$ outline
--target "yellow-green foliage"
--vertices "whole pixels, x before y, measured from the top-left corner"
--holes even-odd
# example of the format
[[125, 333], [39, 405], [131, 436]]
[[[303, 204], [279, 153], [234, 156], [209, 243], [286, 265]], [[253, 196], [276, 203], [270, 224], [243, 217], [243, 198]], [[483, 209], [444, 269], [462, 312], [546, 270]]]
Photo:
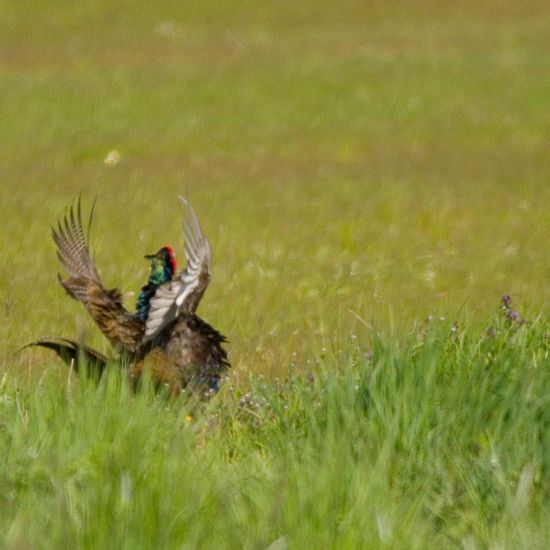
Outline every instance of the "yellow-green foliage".
[[[2, 305], [2, 340], [10, 350], [41, 334], [77, 335], [90, 328], [92, 342], [106, 349], [80, 306], [67, 300], [55, 281], [57, 266], [48, 228], [80, 192], [88, 203], [99, 197], [92, 241], [104, 281], [135, 293], [146, 280], [147, 266], [142, 256], [169, 241], [183, 256], [177, 194], [191, 198], [214, 248], [215, 276], [199, 312], [229, 336], [235, 364], [244, 368], [275, 370], [294, 352], [306, 354], [340, 334], [356, 333], [364, 327], [349, 310], [366, 320], [405, 326], [434, 312], [456, 316], [460, 310], [485, 314], [506, 291], [525, 304], [547, 304], [550, 286], [550, 197], [548, 28], [550, 11], [544, 1], [524, 9], [511, 2], [442, 3], [279, 2], [262, 5], [252, 2], [111, 2], [92, 0], [77, 3], [9, 2], [0, 8], [1, 186], [2, 217], [0, 282]], [[117, 165], [103, 162], [113, 149], [121, 156]]]
[[544, 548], [549, 535], [550, 374], [548, 323], [519, 324], [500, 319], [486, 333], [439, 323], [405, 345], [388, 344], [376, 338], [368, 342], [370, 351], [365, 353], [366, 342], [319, 355], [313, 365], [298, 363], [278, 382], [255, 377], [244, 395], [227, 385], [207, 409], [189, 411], [182, 399], [169, 402], [145, 390], [133, 398], [115, 367], [97, 388], [90, 382], [69, 379], [63, 384], [48, 375], [25, 391], [18, 391], [12, 376], [2, 380], [0, 391], [0, 536], [7, 548], [265, 548], [276, 540], [279, 548], [451, 548], [455, 547]]
[[[550, 296], [550, 51], [548, 2], [461, 2], [194, 1], [11, 1], [0, 3], [0, 370], [7, 373], [0, 398], [0, 532], [9, 547], [169, 547], [262, 548], [273, 542], [300, 548], [467, 546], [542, 547], [548, 538], [548, 300]], [[67, 371], [47, 351], [12, 353], [27, 342], [46, 335], [81, 336], [103, 352], [109, 349], [81, 306], [65, 296], [56, 280], [57, 264], [49, 228], [79, 193], [88, 206], [98, 197], [91, 242], [104, 283], [132, 293], [130, 307], [148, 275], [144, 255], [169, 242], [184, 259], [177, 194], [190, 198], [214, 250], [214, 274], [198, 313], [228, 336], [234, 371], [214, 407], [212, 427], [203, 415], [187, 424], [185, 406], [144, 395], [132, 399], [116, 384], [99, 391], [72, 381], [66, 397]], [[512, 340], [500, 333], [486, 343], [483, 328], [506, 292], [535, 325], [517, 325]], [[234, 402], [250, 384], [249, 373], [264, 374], [267, 408], [246, 417]], [[448, 336], [455, 319], [466, 323], [466, 350]], [[442, 331], [429, 353], [424, 348], [429, 315]], [[313, 396], [306, 380], [324, 364]], [[363, 356], [378, 345], [378, 364]], [[277, 390], [291, 368], [293, 383]], [[362, 391], [353, 394], [355, 371]], [[391, 346], [417, 339], [400, 350]]]

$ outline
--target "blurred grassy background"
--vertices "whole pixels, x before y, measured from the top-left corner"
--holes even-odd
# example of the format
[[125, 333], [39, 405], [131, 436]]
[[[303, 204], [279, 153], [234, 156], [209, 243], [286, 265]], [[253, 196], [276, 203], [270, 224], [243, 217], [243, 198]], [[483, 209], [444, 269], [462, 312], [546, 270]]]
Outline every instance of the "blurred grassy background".
[[[90, 323], [83, 308], [64, 296], [56, 280], [57, 264], [48, 228], [80, 192], [88, 204], [99, 197], [91, 241], [104, 282], [136, 292], [146, 279], [147, 265], [142, 256], [168, 241], [183, 255], [177, 194], [190, 197], [214, 249], [215, 274], [198, 313], [230, 337], [232, 359], [237, 368], [271, 372], [287, 366], [293, 353], [309, 355], [328, 345], [368, 330], [356, 315], [377, 326], [401, 332], [428, 315], [488, 315], [506, 291], [534, 315], [548, 305], [550, 266], [550, 154], [550, 8], [547, 2], [463, 2], [275, 2], [50, 2], [33, 0], [0, 4], [0, 162], [2, 218], [0, 279], [2, 363], [14, 365], [13, 349], [41, 335], [77, 336], [86, 330], [92, 343], [104, 350], [107, 346]], [[14, 361], [33, 364], [52, 357], [37, 352]], [[115, 149], [121, 161], [111, 166], [103, 161]]]

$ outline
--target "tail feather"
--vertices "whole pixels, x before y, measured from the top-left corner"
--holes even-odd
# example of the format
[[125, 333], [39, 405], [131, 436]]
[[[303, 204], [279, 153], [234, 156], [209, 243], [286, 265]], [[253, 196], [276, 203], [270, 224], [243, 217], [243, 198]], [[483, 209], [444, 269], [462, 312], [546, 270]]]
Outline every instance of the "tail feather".
[[87, 366], [91, 375], [101, 376], [109, 361], [107, 357], [99, 352], [87, 346], [78, 343], [70, 339], [58, 337], [60, 338], [46, 338], [31, 342], [20, 349], [25, 349], [31, 347], [42, 347], [52, 350], [69, 366], [73, 368], [77, 371], [82, 370], [82, 366]]

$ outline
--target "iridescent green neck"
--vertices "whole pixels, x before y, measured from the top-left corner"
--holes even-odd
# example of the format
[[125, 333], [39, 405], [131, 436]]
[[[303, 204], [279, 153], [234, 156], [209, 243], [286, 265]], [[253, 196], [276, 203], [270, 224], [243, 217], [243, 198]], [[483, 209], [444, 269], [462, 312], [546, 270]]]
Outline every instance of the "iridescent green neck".
[[173, 275], [171, 267], [164, 259], [157, 257], [151, 258], [151, 270], [149, 275], [148, 282], [142, 289], [138, 297], [137, 306], [137, 315], [141, 320], [146, 321], [150, 306], [150, 301], [159, 286], [171, 280]]
[[158, 258], [153, 258], [151, 261], [151, 269], [148, 281], [149, 284], [159, 285], [162, 284], [171, 278], [171, 273], [168, 275], [165, 263], [162, 259]]

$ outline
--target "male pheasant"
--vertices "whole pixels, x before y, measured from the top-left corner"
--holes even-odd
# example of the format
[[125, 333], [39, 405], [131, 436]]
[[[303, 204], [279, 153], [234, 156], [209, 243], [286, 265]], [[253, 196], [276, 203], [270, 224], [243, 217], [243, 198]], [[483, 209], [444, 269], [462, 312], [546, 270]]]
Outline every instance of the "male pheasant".
[[[223, 344], [226, 340], [224, 336], [196, 315], [196, 309], [210, 281], [211, 269], [211, 249], [193, 210], [186, 200], [180, 197], [184, 208], [183, 224], [187, 265], [176, 277], [176, 261], [172, 247], [164, 246], [156, 254], [146, 256], [151, 262], [151, 270], [147, 284], [142, 289], [137, 302], [137, 312], [131, 313], [123, 305], [121, 292], [117, 289], [105, 289], [90, 254], [88, 237], [94, 210], [92, 206], [86, 234], [82, 222], [80, 200], [69, 208], [64, 219], [53, 232], [58, 258], [68, 273], [67, 277], [58, 276], [62, 286], [71, 297], [83, 303], [100, 330], [109, 340], [124, 363], [128, 364], [130, 377], [136, 386], [144, 372], [149, 372], [156, 385], [166, 385], [173, 396], [187, 389], [204, 397], [218, 391], [221, 376], [230, 366]], [[78, 370], [84, 358], [92, 372], [100, 375], [109, 361], [107, 357], [92, 349], [67, 339], [40, 339], [28, 345], [51, 348], [66, 362]]]

